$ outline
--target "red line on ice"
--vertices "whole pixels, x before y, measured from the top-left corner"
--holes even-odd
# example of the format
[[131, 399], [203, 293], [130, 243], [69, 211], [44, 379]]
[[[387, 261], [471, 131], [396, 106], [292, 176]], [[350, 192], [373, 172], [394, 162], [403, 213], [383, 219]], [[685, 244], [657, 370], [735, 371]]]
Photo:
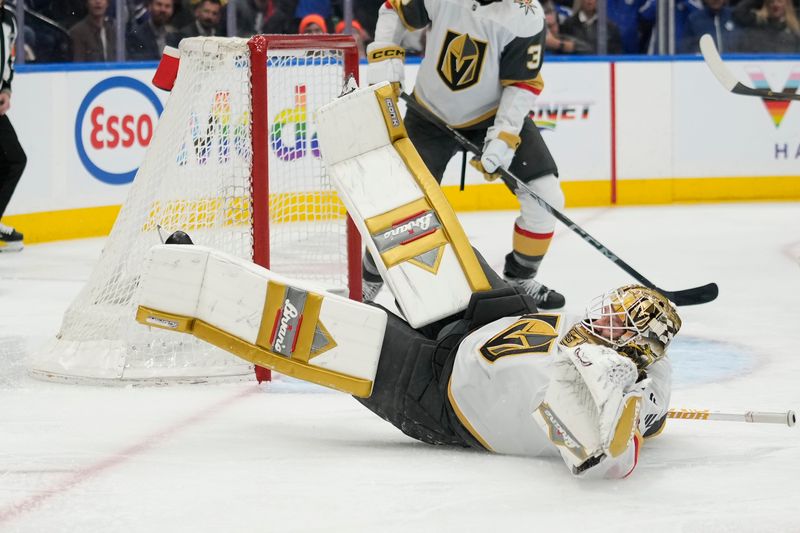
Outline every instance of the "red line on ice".
[[148, 435], [138, 442], [98, 462], [78, 470], [55, 486], [41, 490], [37, 493], [9, 506], [0, 509], [0, 525], [17, 518], [24, 514], [32, 511], [54, 497], [65, 493], [82, 483], [149, 450], [164, 440], [192, 425], [216, 414], [242, 398], [257, 391], [257, 387], [248, 387], [247, 389], [208, 407], [189, 417], [167, 428]]

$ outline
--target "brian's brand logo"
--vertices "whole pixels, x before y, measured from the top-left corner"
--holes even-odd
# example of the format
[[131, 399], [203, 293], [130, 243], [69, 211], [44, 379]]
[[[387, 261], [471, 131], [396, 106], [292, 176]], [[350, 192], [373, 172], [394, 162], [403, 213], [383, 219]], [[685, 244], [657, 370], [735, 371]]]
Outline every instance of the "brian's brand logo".
[[295, 330], [294, 324], [295, 320], [298, 316], [298, 312], [289, 299], [285, 299], [276, 336], [273, 347], [276, 352], [283, 353], [287, 352], [286, 340], [288, 332], [291, 337], [295, 337], [297, 332]]
[[547, 403], [543, 402], [537, 410], [542, 418], [547, 427], [549, 439], [556, 445], [567, 448], [572, 453], [581, 460], [588, 458], [588, 453], [586, 449], [568, 429], [553, 411]]
[[429, 212], [422, 216], [404, 223], [384, 232], [383, 236], [386, 240], [404, 234], [414, 237], [418, 237], [415, 230], [425, 231], [429, 229], [433, 221], [433, 213]]
[[461, 34], [448, 29], [444, 38], [437, 64], [437, 70], [444, 83], [453, 91], [463, 90], [476, 84], [479, 80], [486, 53], [487, 42], [473, 38], [466, 34]]
[[147, 148], [152, 140], [156, 124], [163, 109], [161, 102], [152, 89], [139, 80], [124, 76], [117, 76], [103, 80], [92, 87], [81, 102], [76, 117], [74, 134], [76, 149], [83, 165], [92, 176], [103, 182], [115, 185], [128, 183], [132, 181]]
[[390, 228], [377, 231], [372, 234], [373, 241], [378, 249], [378, 251], [382, 253], [399, 246], [406, 245], [429, 235], [433, 234], [443, 226], [433, 210], [424, 210], [394, 222]]
[[[776, 128], [779, 127], [791, 103], [791, 100], [780, 101], [761, 98]], [[760, 89], [772, 90], [762, 70], [758, 68], [754, 67], [747, 69], [747, 73], [755, 88]], [[788, 93], [796, 93], [800, 85], [800, 69], [795, 69], [790, 72], [789, 77], [781, 92]]]
[[400, 127], [400, 122], [399, 117], [392, 98], [385, 98], [384, 100], [386, 108], [390, 118], [392, 127]]

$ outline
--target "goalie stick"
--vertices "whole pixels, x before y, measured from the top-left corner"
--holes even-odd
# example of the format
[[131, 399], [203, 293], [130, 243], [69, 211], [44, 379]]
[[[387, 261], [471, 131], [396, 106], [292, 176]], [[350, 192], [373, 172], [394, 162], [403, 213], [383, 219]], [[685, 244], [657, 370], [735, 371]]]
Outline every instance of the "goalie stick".
[[704, 34], [699, 41], [700, 49], [706, 64], [717, 79], [726, 90], [735, 94], [755, 96], [771, 100], [785, 101], [788, 100], [800, 100], [800, 94], [792, 92], [775, 92], [769, 89], [759, 89], [748, 86], [738, 81], [737, 79], [724, 63], [710, 34]]
[[[596, 239], [561, 212], [553, 207], [532, 190], [516, 176], [502, 167], [498, 167], [497, 171], [505, 183], [513, 190], [521, 188], [540, 204], [545, 210], [565, 225], [602, 254], [643, 285], [658, 291], [679, 306], [703, 304], [714, 300], [718, 295], [718, 287], [714, 282], [702, 286], [676, 291], [667, 291], [658, 287], [616, 255]], [[401, 93], [400, 97], [406, 102], [409, 107], [441, 129], [449, 133], [464, 148], [470, 151], [479, 159], [482, 154], [482, 150], [456, 130], [452, 128], [419, 104], [413, 97], [405, 93]]]
[[796, 422], [796, 417], [795, 412], [791, 410], [780, 412], [769, 412], [749, 411], [737, 413], [729, 413], [716, 411], [689, 409], [669, 409], [667, 418], [685, 420], [693, 420], [732, 421], [752, 423], [765, 423], [784, 424], [790, 427], [794, 426]]

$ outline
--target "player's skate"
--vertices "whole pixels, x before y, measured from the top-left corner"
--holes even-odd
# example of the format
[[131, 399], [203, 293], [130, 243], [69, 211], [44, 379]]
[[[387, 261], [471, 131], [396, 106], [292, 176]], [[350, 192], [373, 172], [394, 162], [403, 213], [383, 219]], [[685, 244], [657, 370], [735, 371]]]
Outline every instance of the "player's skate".
[[23, 235], [12, 227], [7, 226], [3, 224], [0, 224], [0, 252], [15, 251], [21, 251], [23, 248]]
[[514, 257], [512, 252], [506, 256], [506, 261], [503, 273], [504, 280], [513, 286], [519, 287], [527, 294], [533, 298], [537, 306], [541, 310], [550, 310], [562, 308], [565, 304], [565, 297], [560, 293], [535, 280], [534, 277], [534, 271], [519, 264]]
[[377, 296], [384, 284], [383, 280], [378, 277], [378, 280], [369, 279], [366, 275], [362, 279], [362, 302], [373, 302]]

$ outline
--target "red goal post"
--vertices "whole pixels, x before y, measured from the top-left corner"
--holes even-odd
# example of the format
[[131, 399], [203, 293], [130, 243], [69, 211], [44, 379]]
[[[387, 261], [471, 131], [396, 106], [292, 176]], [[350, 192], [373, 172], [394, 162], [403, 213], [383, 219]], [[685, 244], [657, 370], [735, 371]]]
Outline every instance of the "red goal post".
[[[253, 222], [254, 242], [265, 244], [254, 248], [253, 262], [266, 268], [270, 267], [269, 245], [270, 241], [268, 202], [257, 200], [262, 197], [269, 198], [269, 180], [270, 170], [268, 149], [270, 133], [268, 126], [271, 115], [268, 95], [271, 69], [267, 68], [271, 52], [295, 52], [299, 50], [317, 50], [323, 41], [325, 50], [341, 51], [343, 68], [342, 89], [348, 77], [352, 77], [358, 82], [358, 51], [354, 39], [347, 35], [258, 35], [247, 41], [251, 56], [253, 124], [252, 130], [253, 156], [252, 182], [254, 199]], [[359, 234], [352, 220], [348, 216], [347, 222], [348, 289], [350, 298], [360, 301], [362, 292], [361, 267], [361, 244]], [[272, 379], [269, 369], [256, 367], [256, 375], [259, 382]]]

